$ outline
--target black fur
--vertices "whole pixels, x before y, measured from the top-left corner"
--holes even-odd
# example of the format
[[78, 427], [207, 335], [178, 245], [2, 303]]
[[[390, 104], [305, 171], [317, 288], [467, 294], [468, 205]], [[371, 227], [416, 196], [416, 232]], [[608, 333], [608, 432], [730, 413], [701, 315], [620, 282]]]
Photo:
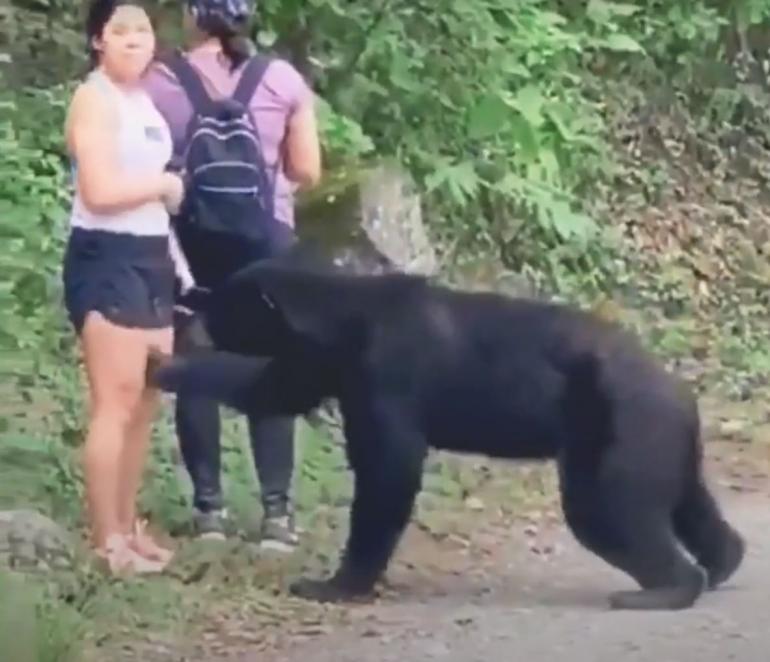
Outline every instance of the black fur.
[[306, 414], [330, 396], [339, 400], [355, 487], [349, 537], [340, 567], [329, 581], [302, 579], [293, 586], [294, 593], [323, 601], [366, 596], [383, 573], [411, 514], [421, 482], [424, 459], [429, 447], [501, 458], [556, 459], [559, 468], [563, 510], [568, 525], [581, 544], [637, 581], [642, 590], [612, 594], [612, 607], [635, 609], [677, 609], [691, 606], [709, 583], [713, 587], [729, 578], [742, 562], [745, 543], [726, 521], [703, 481], [698, 409], [692, 394], [643, 350], [633, 336], [585, 313], [564, 306], [494, 294], [456, 291], [407, 275], [357, 276], [288, 264], [264, 262], [244, 269], [205, 301], [206, 326], [218, 350], [268, 359], [229, 356], [225, 353], [171, 360], [165, 367], [156, 365], [153, 379], [168, 391], [195, 388], [240, 409], [262, 409], [265, 413]]

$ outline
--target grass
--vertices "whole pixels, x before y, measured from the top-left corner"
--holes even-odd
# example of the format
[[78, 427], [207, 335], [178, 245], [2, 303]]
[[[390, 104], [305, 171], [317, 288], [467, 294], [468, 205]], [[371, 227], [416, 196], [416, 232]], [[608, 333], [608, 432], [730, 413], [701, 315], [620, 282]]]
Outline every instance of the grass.
[[[244, 595], [274, 592], [281, 574], [300, 569], [283, 561], [277, 565], [259, 558], [253, 547], [242, 541], [213, 546], [180, 540], [180, 554], [167, 576], [123, 581], [105, 576], [86, 559], [79, 557], [74, 568], [65, 572], [26, 575], [5, 573], [0, 579], [0, 646], [4, 658], [18, 662], [80, 662], [87, 651], [110, 650], [159, 638], [179, 647], [189, 642], [188, 631], [192, 623], [211, 611], [241, 599]], [[70, 531], [83, 531], [82, 482], [77, 450], [50, 436], [46, 425], [33, 425], [6, 431], [0, 444], [0, 510], [33, 509], [46, 515]], [[338, 511], [352, 490], [341, 446], [300, 419], [297, 426], [297, 469], [294, 477], [299, 524], [310, 529], [317, 523], [318, 507], [329, 506]], [[140, 507], [160, 529], [184, 534], [189, 518], [191, 488], [176, 451], [171, 409], [166, 407], [155, 430], [153, 445], [140, 498]], [[246, 421], [223, 410], [223, 487], [227, 504], [240, 531], [253, 532], [261, 516], [259, 488], [248, 444]]]
[[[335, 565], [346, 529], [352, 486], [342, 446], [324, 431], [298, 419], [296, 440], [295, 500], [299, 525], [306, 529], [302, 551], [288, 559], [266, 557], [247, 541], [261, 518], [259, 488], [249, 448], [245, 420], [223, 409], [223, 487], [227, 504], [239, 529], [246, 533], [247, 540], [235, 540], [222, 544], [184, 540], [190, 512], [190, 485], [176, 450], [171, 407], [165, 407], [157, 425], [139, 504], [156, 527], [181, 535], [177, 557], [165, 576], [124, 580], [104, 576], [87, 555], [78, 557], [74, 567], [66, 571], [6, 577], [7, 590], [0, 588], [0, 614], [14, 614], [0, 631], [0, 650], [14, 650], [13, 662], [63, 662], [112, 659], [118, 650], [133, 651], [137, 659], [153, 659], [149, 651], [160, 646], [182, 652], [219, 613], [225, 622], [251, 604], [247, 625], [236, 636], [241, 637], [261, 624], [259, 632], [273, 624], [284, 630], [293, 622], [301, 624], [314, 607], [306, 603], [295, 605], [283, 590], [289, 579], [301, 571], [325, 572]], [[82, 477], [79, 467], [77, 447], [51, 435], [50, 426], [30, 426], [4, 434], [0, 446], [0, 509], [32, 508], [47, 515], [69, 530], [83, 532]], [[445, 526], [440, 513], [462, 514], [461, 501], [483, 481], [471, 462], [438, 454], [430, 459], [422, 497], [415, 518], [433, 533]], [[511, 505], [521, 496], [521, 488], [508, 481], [499, 499]], [[68, 438], [77, 439], [79, 434], [70, 411]], [[529, 492], [540, 492], [539, 487], [527, 484]]]

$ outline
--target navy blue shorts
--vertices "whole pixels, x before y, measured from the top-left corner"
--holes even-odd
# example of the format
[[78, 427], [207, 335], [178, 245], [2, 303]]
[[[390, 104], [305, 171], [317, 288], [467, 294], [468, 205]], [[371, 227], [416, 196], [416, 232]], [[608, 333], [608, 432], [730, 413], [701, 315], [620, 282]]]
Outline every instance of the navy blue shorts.
[[149, 329], [165, 328], [172, 325], [175, 277], [174, 265], [170, 255], [168, 238], [164, 236], [138, 236], [129, 234], [72, 228], [65, 253], [63, 273], [65, 305], [71, 322], [79, 336], [89, 311], [97, 311], [114, 324], [128, 328]]

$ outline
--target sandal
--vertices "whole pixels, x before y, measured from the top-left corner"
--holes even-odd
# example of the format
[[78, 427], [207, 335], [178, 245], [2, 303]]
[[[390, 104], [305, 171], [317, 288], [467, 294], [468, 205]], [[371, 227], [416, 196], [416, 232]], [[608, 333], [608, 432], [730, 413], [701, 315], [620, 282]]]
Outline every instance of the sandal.
[[160, 546], [146, 531], [147, 524], [147, 520], [136, 520], [133, 532], [130, 536], [128, 544], [133, 551], [145, 558], [151, 561], [161, 563], [164, 567], [170, 562], [174, 555], [173, 551]]
[[112, 534], [106, 541], [104, 547], [95, 550], [95, 554], [106, 562], [111, 573], [115, 575], [124, 574], [142, 574], [159, 573], [164, 569], [165, 564], [144, 557], [132, 549], [126, 537], [120, 534]]

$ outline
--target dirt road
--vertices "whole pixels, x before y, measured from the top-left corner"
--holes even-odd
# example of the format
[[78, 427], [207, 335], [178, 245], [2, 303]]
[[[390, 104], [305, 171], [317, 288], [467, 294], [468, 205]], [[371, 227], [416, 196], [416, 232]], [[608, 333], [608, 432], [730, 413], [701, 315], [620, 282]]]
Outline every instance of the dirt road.
[[[456, 505], [459, 526], [412, 523], [388, 571], [388, 589], [372, 604], [320, 609], [297, 599], [237, 599], [205, 622], [206, 630], [201, 636], [188, 634], [175, 644], [139, 650], [134, 640], [132, 656], [119, 659], [185, 662], [410, 662], [439, 660], [447, 662], [561, 662], [767, 662], [770, 658], [770, 445], [765, 442], [744, 443], [735, 440], [708, 444], [707, 478], [721, 500], [725, 515], [747, 539], [747, 556], [737, 574], [716, 591], [706, 593], [692, 609], [676, 612], [610, 612], [606, 598], [611, 592], [636, 588], [634, 582], [579, 546], [564, 526], [557, 499], [550, 488], [529, 507], [501, 508], [494, 485], [473, 504]], [[517, 479], [531, 492], [536, 484], [520, 472]], [[500, 475], [501, 484], [509, 484], [508, 476]]]
[[764, 489], [752, 492], [724, 494], [726, 514], [748, 538], [749, 548], [745, 564], [726, 586], [704, 596], [694, 609], [682, 612], [611, 612], [606, 607], [607, 593], [632, 586], [628, 579], [581, 549], [559, 522], [537, 532], [536, 546], [545, 553], [533, 553], [532, 533], [527, 545], [527, 529], [481, 533], [474, 537], [499, 542], [480, 556], [469, 549], [457, 555], [456, 572], [420, 579], [417, 569], [395, 571], [395, 591], [375, 605], [356, 608], [357, 623], [324, 636], [291, 643], [282, 650], [254, 655], [243, 651], [228, 658], [243, 662], [370, 662], [408, 662], [420, 660], [445, 660], [449, 662], [504, 660], [598, 662], [714, 662], [766, 662], [770, 657], [770, 501]]

